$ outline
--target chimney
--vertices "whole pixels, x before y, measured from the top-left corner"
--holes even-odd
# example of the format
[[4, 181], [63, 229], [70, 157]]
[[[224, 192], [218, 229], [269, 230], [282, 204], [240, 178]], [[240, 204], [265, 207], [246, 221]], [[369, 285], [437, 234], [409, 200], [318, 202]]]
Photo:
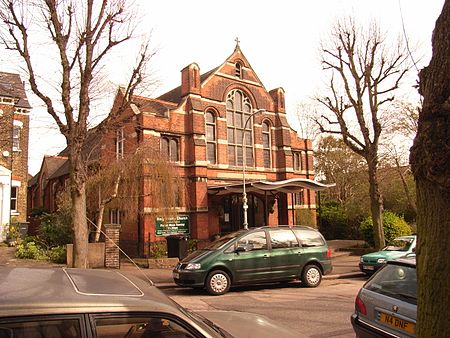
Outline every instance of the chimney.
[[181, 71], [182, 76], [181, 85], [181, 97], [185, 96], [189, 94], [200, 94], [200, 72], [199, 67], [196, 63], [192, 63]]

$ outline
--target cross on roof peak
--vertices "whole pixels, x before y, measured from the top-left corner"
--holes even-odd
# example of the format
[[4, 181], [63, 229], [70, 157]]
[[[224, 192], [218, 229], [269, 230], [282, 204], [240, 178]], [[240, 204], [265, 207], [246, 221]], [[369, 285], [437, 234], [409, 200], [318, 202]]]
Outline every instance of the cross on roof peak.
[[240, 43], [240, 41], [238, 37], [236, 37], [235, 40], [236, 44], [236, 48], [238, 48]]

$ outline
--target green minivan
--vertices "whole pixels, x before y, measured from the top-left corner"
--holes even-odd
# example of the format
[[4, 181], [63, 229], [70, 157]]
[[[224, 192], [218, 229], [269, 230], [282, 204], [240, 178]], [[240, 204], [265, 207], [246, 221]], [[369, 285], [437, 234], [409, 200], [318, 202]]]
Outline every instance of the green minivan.
[[173, 271], [173, 277], [176, 284], [184, 287], [205, 288], [211, 295], [220, 295], [226, 293], [231, 286], [300, 279], [305, 286], [315, 287], [320, 284], [322, 276], [332, 272], [331, 253], [325, 239], [316, 229], [304, 226], [278, 226], [276, 227], [263, 227], [237, 231], [223, 236], [206, 247], [191, 254], [179, 262]]

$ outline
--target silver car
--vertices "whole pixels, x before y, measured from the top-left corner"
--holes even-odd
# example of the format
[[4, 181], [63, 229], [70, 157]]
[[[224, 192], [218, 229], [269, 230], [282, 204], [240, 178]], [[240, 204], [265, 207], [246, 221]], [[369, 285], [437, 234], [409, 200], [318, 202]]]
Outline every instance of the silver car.
[[393, 261], [389, 261], [373, 275], [361, 289], [358, 294], [355, 301], [355, 312], [351, 317], [352, 324], [357, 337], [415, 337], [416, 331], [417, 301], [416, 290], [417, 292], [416, 266], [416, 262], [415, 258], [404, 258]]
[[203, 316], [187, 311], [171, 300], [149, 282], [111, 270], [89, 270], [61, 268], [57, 269], [42, 268], [38, 269], [26, 268], [0, 268], [0, 338], [19, 337], [73, 338], [78, 337], [170, 337], [298, 337], [302, 335], [279, 326], [265, 317], [254, 314], [222, 311], [218, 312], [205, 312]]

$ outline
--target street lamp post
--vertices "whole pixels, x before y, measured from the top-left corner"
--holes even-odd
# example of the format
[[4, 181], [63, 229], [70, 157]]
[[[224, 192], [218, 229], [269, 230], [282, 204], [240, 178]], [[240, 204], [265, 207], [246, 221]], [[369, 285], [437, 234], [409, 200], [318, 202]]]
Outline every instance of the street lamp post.
[[249, 121], [252, 117], [258, 113], [267, 111], [264, 109], [258, 109], [248, 116], [245, 122], [242, 135], [243, 159], [243, 167], [242, 171], [243, 179], [243, 198], [242, 196], [243, 204], [243, 225], [244, 229], [248, 229], [248, 216], [247, 218], [248, 203], [246, 191], [245, 171], [246, 163], [246, 150], [245, 141], [246, 127]]

